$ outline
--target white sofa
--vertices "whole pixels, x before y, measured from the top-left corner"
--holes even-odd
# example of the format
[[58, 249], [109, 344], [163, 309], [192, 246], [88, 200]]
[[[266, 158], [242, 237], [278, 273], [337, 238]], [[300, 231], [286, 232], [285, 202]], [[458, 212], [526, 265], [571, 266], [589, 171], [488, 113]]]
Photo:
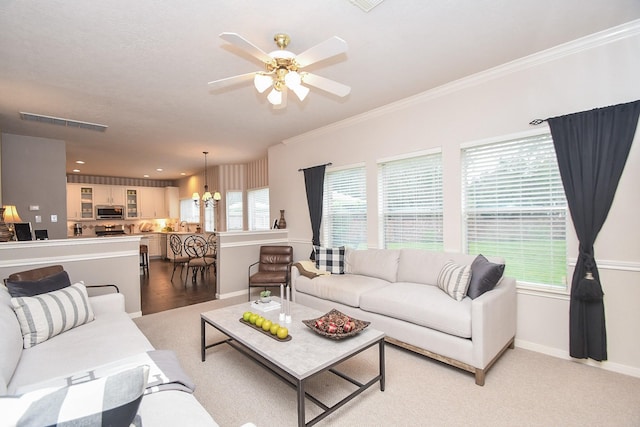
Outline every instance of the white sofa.
[[[486, 371], [507, 348], [513, 348], [516, 328], [516, 287], [514, 278], [502, 277], [494, 288], [473, 299], [466, 295], [460, 302], [435, 285], [445, 263], [452, 261], [459, 265], [471, 265], [476, 256], [456, 253], [433, 252], [413, 249], [387, 250], [347, 250], [344, 256], [344, 274], [323, 275], [314, 277], [302, 266], [294, 264], [291, 279], [293, 301], [324, 311], [335, 309], [358, 319], [370, 321], [372, 327], [385, 332], [387, 341], [441, 361], [475, 374], [476, 385], [484, 385]], [[488, 257], [492, 263], [504, 263], [501, 259]]]
[[[10, 303], [11, 298], [5, 286], [0, 285], [0, 398], [5, 406], [12, 403], [9, 397], [31, 392], [49, 381], [108, 364], [118, 365], [120, 361], [155, 349], [125, 312], [124, 296], [118, 293], [88, 297], [95, 316], [93, 321], [66, 331], [30, 348], [23, 348], [23, 338], [19, 322]], [[212, 418], [191, 393], [175, 390], [166, 390], [144, 395], [138, 412], [143, 426], [217, 426]], [[5, 425], [1, 419], [0, 425]]]

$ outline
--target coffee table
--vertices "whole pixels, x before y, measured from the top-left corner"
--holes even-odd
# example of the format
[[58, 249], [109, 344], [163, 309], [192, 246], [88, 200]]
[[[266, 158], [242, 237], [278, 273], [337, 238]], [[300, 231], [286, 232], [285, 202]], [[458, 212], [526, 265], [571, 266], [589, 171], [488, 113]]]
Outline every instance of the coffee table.
[[[354, 336], [339, 340], [328, 339], [317, 334], [303, 324], [302, 320], [317, 318], [325, 313], [307, 307], [299, 304], [291, 303], [292, 322], [286, 325], [278, 319], [279, 314], [278, 310], [263, 313], [252, 310], [249, 302], [201, 313], [201, 353], [202, 361], [206, 361], [206, 349], [226, 343], [265, 367], [297, 391], [298, 426], [310, 426], [317, 423], [376, 383], [380, 383], [380, 390], [384, 392], [385, 380], [384, 333], [369, 327]], [[357, 386], [357, 389], [331, 407], [326, 405], [305, 391], [305, 382], [315, 375], [328, 371]], [[344, 361], [375, 345], [379, 346], [379, 373], [366, 383], [362, 383], [333, 368]], [[288, 341], [279, 341], [244, 324], [240, 320], [244, 311], [254, 311], [266, 318], [286, 326], [292, 339]], [[205, 345], [206, 325], [211, 325], [229, 338], [213, 344]], [[324, 411], [308, 422], [305, 417], [305, 397]]]

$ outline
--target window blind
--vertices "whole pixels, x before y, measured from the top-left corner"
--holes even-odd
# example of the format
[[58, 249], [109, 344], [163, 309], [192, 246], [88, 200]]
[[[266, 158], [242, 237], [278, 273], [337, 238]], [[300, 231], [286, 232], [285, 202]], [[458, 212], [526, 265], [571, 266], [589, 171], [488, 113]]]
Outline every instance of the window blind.
[[467, 252], [471, 254], [479, 253], [500, 256], [506, 259], [505, 275], [513, 276], [520, 282], [557, 286], [566, 286], [566, 201], [551, 136], [544, 135], [472, 147], [463, 149], [463, 204], [464, 234]]
[[378, 163], [379, 202], [380, 237], [383, 247], [392, 249], [405, 247], [433, 250], [443, 250], [443, 199], [442, 176], [442, 159], [441, 152], [398, 160]]
[[346, 246], [357, 249], [367, 248], [367, 205], [365, 167], [358, 167], [333, 171], [327, 171], [325, 175], [323, 202], [323, 216], [322, 220], [323, 238], [321, 245], [329, 247]]
[[242, 191], [228, 191], [226, 196], [227, 214], [227, 231], [238, 230], [243, 230], [243, 210]]
[[271, 225], [270, 222], [269, 197], [269, 188], [263, 188], [261, 189], [249, 190], [247, 195], [248, 211], [249, 230], [269, 230]]

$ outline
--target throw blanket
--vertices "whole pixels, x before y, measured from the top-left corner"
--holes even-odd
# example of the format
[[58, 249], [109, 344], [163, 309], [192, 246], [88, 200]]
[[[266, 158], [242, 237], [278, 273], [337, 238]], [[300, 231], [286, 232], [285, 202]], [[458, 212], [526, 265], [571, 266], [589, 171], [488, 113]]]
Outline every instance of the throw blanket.
[[192, 393], [195, 389], [195, 385], [188, 375], [184, 372], [174, 352], [169, 350], [153, 350], [83, 371], [79, 371], [69, 375], [55, 378], [38, 383], [25, 386], [18, 389], [16, 394], [20, 394], [47, 387], [62, 387], [93, 380], [131, 368], [143, 365], [149, 366], [148, 382], [144, 395], [165, 390], [177, 390]]
[[312, 279], [319, 276], [324, 275], [330, 275], [331, 273], [327, 271], [323, 270], [317, 269], [313, 261], [300, 261], [293, 264], [293, 266], [297, 267], [301, 275]]

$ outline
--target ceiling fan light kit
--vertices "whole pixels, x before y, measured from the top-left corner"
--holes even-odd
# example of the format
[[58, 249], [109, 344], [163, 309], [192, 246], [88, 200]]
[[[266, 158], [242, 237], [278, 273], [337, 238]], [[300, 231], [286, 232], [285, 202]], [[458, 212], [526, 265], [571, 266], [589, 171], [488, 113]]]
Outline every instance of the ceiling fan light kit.
[[287, 34], [279, 33], [274, 36], [274, 40], [279, 49], [269, 53], [263, 51], [236, 33], [226, 33], [219, 34], [222, 39], [242, 49], [264, 63], [265, 71], [260, 71], [217, 80], [208, 83], [210, 88], [214, 90], [247, 80], [252, 79], [255, 87], [260, 94], [272, 88], [266, 98], [274, 108], [285, 108], [288, 90], [292, 91], [300, 101], [304, 101], [310, 91], [309, 85], [340, 97], [344, 97], [350, 93], [350, 87], [326, 78], [302, 71], [302, 68], [326, 59], [346, 52], [347, 46], [345, 41], [335, 36], [298, 55], [284, 49], [290, 44], [290, 38]]

